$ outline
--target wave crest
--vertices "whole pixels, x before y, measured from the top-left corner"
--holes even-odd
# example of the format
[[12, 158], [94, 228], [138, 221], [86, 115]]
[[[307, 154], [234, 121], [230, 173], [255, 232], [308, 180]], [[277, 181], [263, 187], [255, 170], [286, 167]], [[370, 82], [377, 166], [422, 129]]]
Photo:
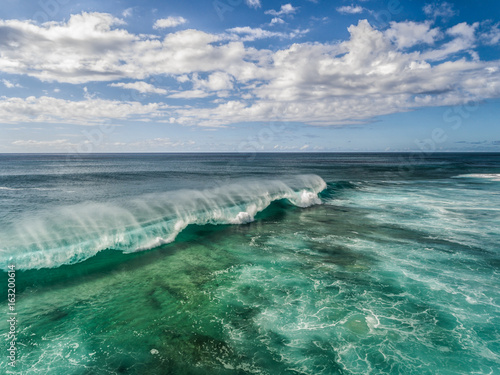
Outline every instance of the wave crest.
[[281, 180], [271, 180], [265, 181], [247, 180], [210, 190], [182, 190], [142, 196], [127, 202], [107, 203], [89, 203], [66, 207], [60, 207], [50, 212], [40, 213], [36, 217], [24, 218], [11, 226], [2, 230], [0, 237], [8, 240], [3, 245], [1, 266], [5, 270], [9, 264], [15, 263], [18, 269], [28, 269], [51, 268], [83, 261], [106, 249], [113, 249], [129, 252], [139, 251], [149, 249], [174, 241], [178, 234], [190, 224], [245, 224], [253, 221], [256, 214], [262, 211], [274, 201], [286, 199], [292, 204], [302, 208], [321, 203], [318, 193], [326, 188], [326, 183], [317, 175], [303, 175]]
[[455, 176], [452, 178], [466, 178], [483, 179], [493, 181], [500, 181], [500, 174], [463, 174]]

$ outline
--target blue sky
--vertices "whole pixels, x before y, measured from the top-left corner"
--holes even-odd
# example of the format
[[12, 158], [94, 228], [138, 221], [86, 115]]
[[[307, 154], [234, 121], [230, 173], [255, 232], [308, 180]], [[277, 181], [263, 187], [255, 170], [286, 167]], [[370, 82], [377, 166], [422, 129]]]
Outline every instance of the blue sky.
[[149, 152], [256, 151], [500, 151], [500, 4], [495, 1], [464, 1], [432, 2], [403, 0], [311, 1], [219, 0], [211, 1], [134, 1], [6, 0], [0, 14], [0, 152]]

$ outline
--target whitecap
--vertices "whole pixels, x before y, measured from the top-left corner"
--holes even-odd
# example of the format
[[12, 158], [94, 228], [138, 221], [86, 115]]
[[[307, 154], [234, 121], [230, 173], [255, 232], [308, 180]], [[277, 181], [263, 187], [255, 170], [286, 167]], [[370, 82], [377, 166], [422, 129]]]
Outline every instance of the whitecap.
[[453, 178], [467, 178], [484, 179], [492, 181], [500, 181], [500, 174], [463, 174], [455, 176], [451, 177]]
[[[178, 234], [189, 225], [246, 224], [255, 220], [255, 215], [268, 207], [272, 202], [284, 199], [299, 207], [308, 207], [322, 202], [318, 194], [327, 187], [325, 181], [316, 175], [302, 175], [280, 180], [247, 180], [213, 189], [205, 190], [181, 190], [141, 196], [126, 202], [90, 203], [61, 207], [50, 211], [32, 214], [5, 228], [0, 228], [0, 237], [5, 239], [0, 250], [5, 255], [13, 257], [18, 269], [28, 269], [51, 268], [83, 261], [106, 249], [112, 249], [127, 252], [141, 251], [157, 247], [174, 241]], [[9, 264], [4, 260], [0, 265], [5, 270]]]

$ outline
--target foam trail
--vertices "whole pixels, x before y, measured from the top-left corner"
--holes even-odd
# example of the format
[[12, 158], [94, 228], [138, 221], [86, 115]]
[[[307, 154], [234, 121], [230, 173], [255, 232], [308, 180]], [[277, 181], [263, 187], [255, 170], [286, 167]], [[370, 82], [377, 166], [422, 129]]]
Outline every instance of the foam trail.
[[39, 213], [36, 217], [25, 217], [1, 230], [2, 245], [0, 266], [5, 270], [10, 262], [14, 262], [18, 269], [29, 269], [48, 268], [80, 262], [93, 256], [100, 251], [106, 249], [113, 249], [129, 252], [149, 249], [174, 241], [176, 237], [183, 229], [192, 224], [245, 224], [253, 221], [256, 214], [270, 205], [273, 201], [284, 199], [301, 208], [322, 203], [317, 194], [326, 188], [326, 183], [317, 175], [303, 175], [283, 180], [260, 181], [248, 180], [210, 190], [182, 190], [142, 196], [128, 202], [104, 203], [89, 203], [59, 208], [50, 212]]
[[454, 178], [470, 178], [483, 179], [493, 181], [500, 181], [500, 174], [464, 174], [456, 176], [452, 177]]

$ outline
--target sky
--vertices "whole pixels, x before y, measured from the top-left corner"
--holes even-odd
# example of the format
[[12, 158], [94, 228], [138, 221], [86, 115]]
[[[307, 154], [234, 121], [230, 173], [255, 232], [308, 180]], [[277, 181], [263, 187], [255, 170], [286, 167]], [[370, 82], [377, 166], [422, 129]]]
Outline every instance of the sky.
[[167, 152], [399, 152], [500, 151], [500, 2], [491, 0], [476, 1], [358, 0], [349, 1], [307, 0], [274, 1], [254, 0], [163, 1], [149, 0], [78, 1], [71, 0], [4, 0], [0, 13], [0, 153]]

